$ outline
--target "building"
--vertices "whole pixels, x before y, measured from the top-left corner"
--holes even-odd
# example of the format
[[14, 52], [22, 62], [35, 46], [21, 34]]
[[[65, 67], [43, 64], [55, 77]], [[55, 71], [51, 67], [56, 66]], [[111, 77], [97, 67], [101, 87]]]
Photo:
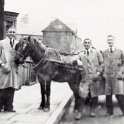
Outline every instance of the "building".
[[[4, 11], [4, 35], [5, 37], [6, 33], [10, 27], [13, 27], [15, 30], [17, 26], [17, 18], [19, 14], [19, 13], [7, 11]], [[37, 39], [42, 41], [42, 35], [38, 35], [28, 34], [16, 34], [16, 36], [17, 40], [18, 40], [23, 37], [31, 35], [29, 36], [32, 36]]]
[[70, 54], [72, 51], [71, 46], [72, 48], [72, 43], [75, 41], [76, 37], [75, 32], [66, 25], [61, 21], [58, 19], [57, 19], [53, 21], [42, 31], [43, 33], [43, 42], [46, 46], [57, 49], [58, 50], [62, 53], [65, 53]]
[[4, 36], [6, 36], [6, 33], [10, 27], [14, 27], [12, 28], [16, 29], [17, 17], [19, 14], [19, 13], [7, 11], [4, 11]]
[[23, 37], [26, 37], [30, 36], [36, 39], [40, 42], [41, 40], [41, 43], [43, 39], [42, 35], [38, 35], [30, 34], [21, 34], [17, 33], [16, 36], [17, 40], [18, 40]]

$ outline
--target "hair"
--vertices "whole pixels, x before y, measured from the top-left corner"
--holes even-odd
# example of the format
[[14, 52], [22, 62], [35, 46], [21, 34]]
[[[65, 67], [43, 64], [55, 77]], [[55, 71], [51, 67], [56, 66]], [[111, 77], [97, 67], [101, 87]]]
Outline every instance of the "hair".
[[89, 38], [85, 38], [83, 42], [87, 41], [85, 40], [90, 40], [91, 43], [91, 39]]
[[107, 35], [107, 38], [111, 37], [114, 38], [114, 36], [112, 35]]
[[108, 43], [109, 39], [111, 39], [113, 43], [115, 39], [116, 38], [112, 35], [108, 35], [107, 37], [107, 41]]

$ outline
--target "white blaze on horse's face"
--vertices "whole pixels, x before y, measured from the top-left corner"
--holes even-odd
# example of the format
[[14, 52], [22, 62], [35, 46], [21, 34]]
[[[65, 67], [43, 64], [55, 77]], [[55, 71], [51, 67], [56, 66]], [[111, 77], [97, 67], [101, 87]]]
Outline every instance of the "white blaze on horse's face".
[[28, 44], [24, 42], [23, 46], [23, 50], [25, 50], [25, 49], [27, 45]]

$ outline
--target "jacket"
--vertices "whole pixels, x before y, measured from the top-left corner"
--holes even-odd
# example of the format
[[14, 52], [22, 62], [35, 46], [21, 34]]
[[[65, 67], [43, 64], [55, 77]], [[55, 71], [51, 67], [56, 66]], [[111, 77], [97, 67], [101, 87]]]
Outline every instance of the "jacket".
[[124, 82], [123, 84], [122, 81], [118, 80], [118, 74], [124, 63], [124, 55], [122, 50], [115, 48], [113, 52], [111, 53], [109, 49], [107, 49], [103, 52], [104, 64], [104, 75], [106, 83], [105, 84], [105, 93], [106, 95], [115, 94], [124, 94], [124, 84], [123, 86]]
[[7, 36], [7, 38], [1, 41], [0, 42], [0, 66], [1, 64], [0, 69], [0, 89], [4, 89], [10, 87], [14, 87], [12, 88], [18, 89], [20, 86], [18, 82], [17, 75], [17, 70], [14, 62], [15, 52], [14, 48], [11, 47], [9, 38]]
[[[94, 48], [90, 48], [89, 51], [89, 55], [87, 55], [87, 51], [86, 49], [82, 50], [83, 51], [79, 54], [79, 58], [84, 66], [86, 71], [86, 76], [83, 82], [88, 83], [89, 83], [89, 89], [91, 93], [92, 96], [97, 96], [103, 94], [104, 94], [104, 83], [101, 78], [99, 74], [102, 72], [102, 68], [103, 60], [102, 54]], [[98, 79], [98, 80], [96, 79], [97, 77]]]

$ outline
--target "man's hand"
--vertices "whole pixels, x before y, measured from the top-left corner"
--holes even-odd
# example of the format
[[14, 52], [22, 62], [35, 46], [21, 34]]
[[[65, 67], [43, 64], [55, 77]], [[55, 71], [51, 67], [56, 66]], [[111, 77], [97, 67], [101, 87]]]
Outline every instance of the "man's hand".
[[97, 72], [97, 76], [101, 75], [101, 73], [99, 72]]
[[10, 67], [6, 64], [2, 63], [1, 65], [2, 71], [3, 73], [7, 74], [11, 71]]

